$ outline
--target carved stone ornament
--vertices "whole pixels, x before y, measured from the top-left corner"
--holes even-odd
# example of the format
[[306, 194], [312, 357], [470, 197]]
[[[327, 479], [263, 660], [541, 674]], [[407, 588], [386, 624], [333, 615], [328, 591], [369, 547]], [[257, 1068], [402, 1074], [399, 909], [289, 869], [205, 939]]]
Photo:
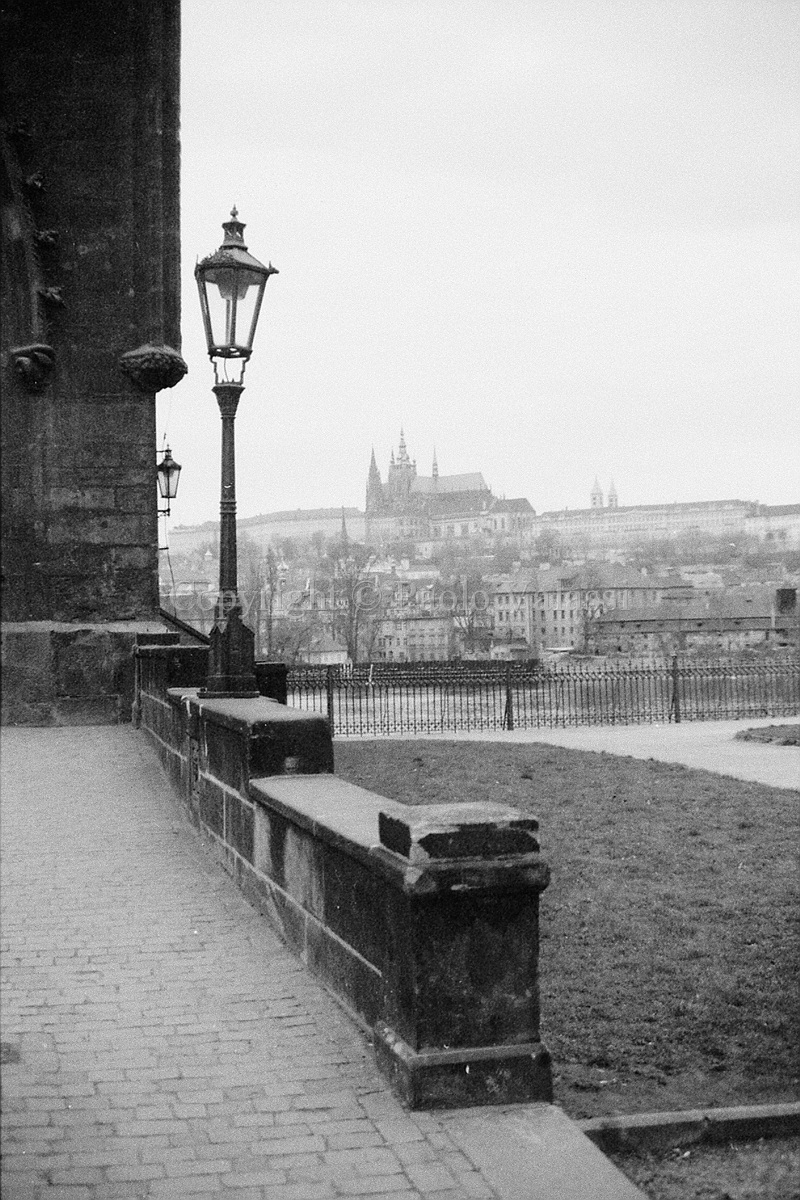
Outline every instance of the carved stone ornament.
[[55, 360], [55, 354], [53, 348], [48, 345], [40, 343], [36, 343], [25, 346], [10, 348], [9, 353], [16, 375], [27, 391], [35, 393], [42, 391], [48, 382], [54, 368]]
[[150, 393], [175, 386], [189, 370], [179, 352], [167, 346], [144, 345], [122, 355], [119, 362], [120, 369], [128, 376], [139, 390]]

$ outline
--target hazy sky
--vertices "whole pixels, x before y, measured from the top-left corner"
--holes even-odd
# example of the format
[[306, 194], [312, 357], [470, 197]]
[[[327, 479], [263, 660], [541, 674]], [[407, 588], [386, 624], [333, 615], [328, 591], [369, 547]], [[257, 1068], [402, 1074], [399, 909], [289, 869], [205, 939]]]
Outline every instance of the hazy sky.
[[480, 470], [497, 495], [526, 496], [537, 510], [588, 506], [592, 482], [615, 482], [622, 504], [739, 497], [775, 504], [800, 502], [798, 397], [800, 393], [800, 105], [798, 95], [800, 4], [787, 0], [195, 0], [183, 0], [182, 162], [183, 348], [190, 375], [159, 399], [159, 445], [165, 432], [184, 470], [172, 520], [191, 524], [219, 513], [219, 422], [192, 271], [195, 261], [219, 246], [229, 209], [237, 204], [251, 252], [281, 270], [270, 280], [237, 421], [237, 489], [240, 517], [286, 508], [362, 504], [371, 448], [383, 474], [402, 425], [420, 473], [429, 474], [434, 444], [442, 474]]

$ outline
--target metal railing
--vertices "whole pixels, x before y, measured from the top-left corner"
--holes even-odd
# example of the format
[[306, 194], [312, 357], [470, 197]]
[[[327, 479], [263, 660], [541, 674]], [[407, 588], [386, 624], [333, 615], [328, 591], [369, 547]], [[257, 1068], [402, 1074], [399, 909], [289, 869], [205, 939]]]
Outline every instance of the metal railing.
[[466, 663], [364, 664], [353, 667], [291, 667], [288, 678], [288, 704], [326, 714], [339, 736], [543, 728], [787, 716], [800, 713], [800, 662], [794, 657], [755, 661], [674, 659], [643, 663], [621, 662], [573, 662], [545, 665], [538, 663]]

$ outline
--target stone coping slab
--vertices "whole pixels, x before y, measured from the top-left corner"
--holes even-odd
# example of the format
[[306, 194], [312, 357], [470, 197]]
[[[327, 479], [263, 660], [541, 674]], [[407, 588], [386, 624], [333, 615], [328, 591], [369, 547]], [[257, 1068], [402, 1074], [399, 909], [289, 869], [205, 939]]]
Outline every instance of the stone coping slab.
[[241, 699], [232, 697], [218, 698], [200, 696], [197, 688], [169, 688], [169, 695], [179, 693], [181, 702], [189, 704], [190, 709], [206, 715], [211, 715], [216, 723], [235, 729], [248, 727], [253, 735], [268, 731], [270, 725], [280, 724], [309, 725], [327, 724], [327, 718], [321, 714], [294, 709], [262, 696]]
[[661, 1112], [598, 1118], [577, 1122], [582, 1131], [606, 1153], [614, 1151], [628, 1152], [640, 1149], [657, 1150], [700, 1143], [720, 1143], [732, 1140], [756, 1140], [767, 1137], [800, 1135], [800, 1101], [762, 1105]]
[[402, 813], [405, 807], [333, 775], [322, 778], [315, 776], [277, 776], [251, 781], [251, 794], [262, 798], [312, 834], [325, 840], [344, 840], [367, 852], [380, 845], [379, 818], [381, 811]]
[[[412, 895], [454, 890], [543, 890], [549, 882], [549, 866], [538, 857], [538, 844], [526, 842], [523, 850], [499, 852], [487, 832], [486, 858], [474, 854], [469, 820], [460, 821], [461, 832], [473, 851], [471, 857], [454, 854], [433, 858], [429, 855], [409, 857], [383, 844], [381, 829], [388, 816], [394, 828], [421, 829], [426, 836], [436, 826], [438, 809], [448, 821], [452, 818], [453, 805], [427, 806], [418, 827], [415, 823], [415, 809], [377, 795], [333, 775], [279, 776], [252, 779], [248, 792], [253, 799], [271, 807], [316, 838], [345, 850]], [[517, 812], [502, 805], [490, 805], [492, 818], [507, 823], [517, 823]], [[473, 827], [480, 831], [489, 829], [486, 810], [480, 804], [470, 815]], [[537, 826], [534, 818], [526, 822]]]
[[643, 1193], [620, 1172], [560, 1108], [545, 1102], [507, 1107], [453, 1110], [436, 1114], [443, 1128], [502, 1200], [644, 1200]]
[[81, 630], [96, 632], [161, 634], [173, 632], [157, 619], [142, 619], [95, 622], [85, 621], [62, 622], [45, 620], [24, 622], [0, 622], [2, 632], [18, 633], [33, 632], [73, 632]]

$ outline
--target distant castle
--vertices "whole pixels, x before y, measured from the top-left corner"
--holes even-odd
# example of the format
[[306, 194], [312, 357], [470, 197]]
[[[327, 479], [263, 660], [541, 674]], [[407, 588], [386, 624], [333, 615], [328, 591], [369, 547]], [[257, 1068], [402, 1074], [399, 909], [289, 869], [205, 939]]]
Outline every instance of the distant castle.
[[[544, 536], [552, 551], [560, 550], [582, 558], [596, 551], [613, 551], [685, 535], [706, 535], [730, 541], [743, 537], [774, 545], [776, 549], [800, 548], [800, 505], [770, 506], [737, 499], [621, 506], [613, 481], [606, 495], [596, 478], [586, 508], [536, 512], [526, 498], [496, 498], [480, 472], [441, 476], [434, 449], [430, 476], [419, 475], [401, 430], [398, 450], [392, 450], [385, 483], [380, 474], [373, 448], [367, 477], [365, 513], [353, 508], [345, 510], [347, 536], [377, 551], [401, 542], [412, 543], [416, 556], [435, 559], [448, 542], [467, 542], [482, 537], [490, 548], [505, 544], [525, 554]], [[287, 537], [306, 542], [316, 533], [333, 539], [342, 528], [342, 508], [274, 512], [240, 521], [250, 537], [265, 546]], [[172, 529], [173, 550], [204, 545], [215, 522], [192, 529]]]
[[416, 461], [409, 457], [402, 428], [397, 456], [392, 450], [386, 482], [382, 481], [373, 448], [367, 481], [365, 514], [366, 540], [369, 545], [384, 545], [400, 541], [434, 541], [451, 537], [460, 538], [482, 533], [511, 531], [515, 514], [518, 527], [525, 514], [533, 518], [533, 510], [527, 500], [504, 501], [495, 497], [480, 472], [440, 476], [434, 448], [431, 476], [418, 475]]

